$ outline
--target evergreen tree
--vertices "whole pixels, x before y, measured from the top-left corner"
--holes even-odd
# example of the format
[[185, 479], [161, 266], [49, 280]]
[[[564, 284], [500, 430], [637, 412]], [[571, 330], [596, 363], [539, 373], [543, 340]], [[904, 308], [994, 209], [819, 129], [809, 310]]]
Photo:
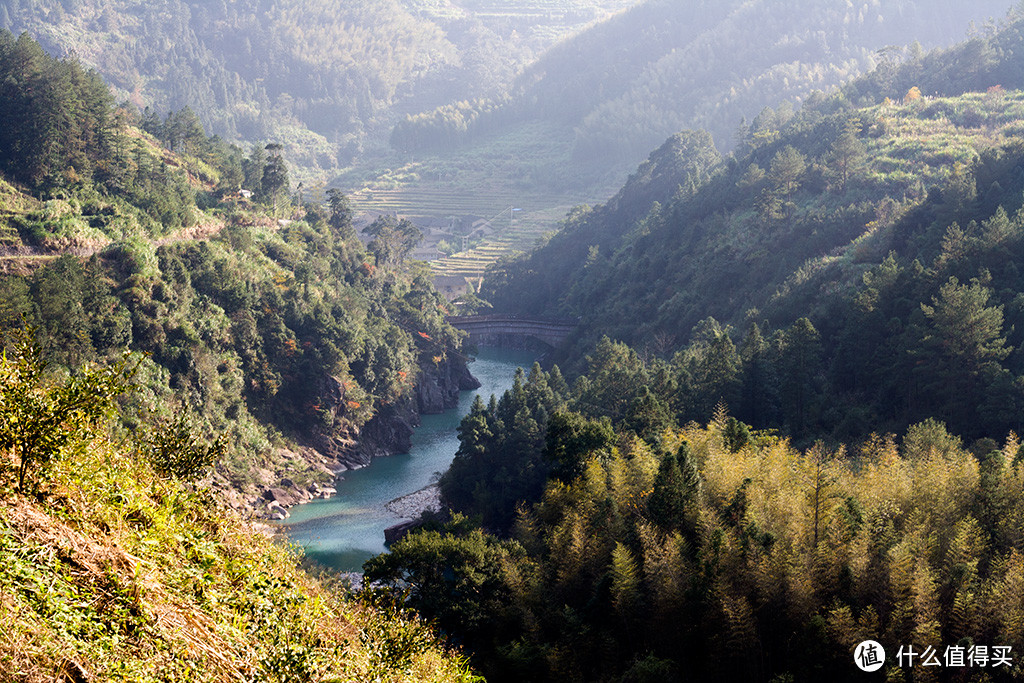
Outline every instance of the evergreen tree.
[[272, 203], [274, 214], [277, 214], [279, 200], [283, 194], [287, 194], [289, 186], [288, 173], [282, 154], [283, 147], [277, 143], [270, 143], [265, 147], [269, 154], [263, 169], [261, 180], [261, 196]]
[[551, 475], [565, 482], [572, 482], [582, 471], [586, 458], [611, 447], [614, 443], [615, 437], [610, 421], [606, 418], [599, 420], [590, 420], [577, 413], [560, 411], [552, 414], [547, 423], [544, 456], [551, 465]]
[[757, 323], [753, 323], [744, 340], [740, 349], [740, 356], [742, 363], [742, 379], [739, 402], [737, 412], [742, 419], [756, 427], [763, 427], [773, 422], [777, 416], [776, 406], [778, 397], [774, 364], [769, 354], [769, 347]]
[[841, 132], [832, 145], [829, 157], [830, 166], [833, 174], [838, 184], [838, 192], [842, 194], [846, 192], [850, 177], [856, 172], [863, 163], [865, 156], [865, 147], [863, 143], [857, 136], [860, 122], [855, 119], [850, 119], [844, 125]]
[[983, 386], [1006, 372], [999, 362], [1008, 357], [1011, 351], [1003, 331], [1003, 306], [988, 306], [991, 292], [976, 279], [968, 285], [960, 284], [956, 277], [952, 277], [940, 288], [938, 297], [932, 297], [932, 305], [921, 304], [921, 309], [928, 321], [915, 355], [919, 360], [916, 370], [923, 383], [926, 405], [953, 424], [970, 433], [974, 433], [973, 422], [978, 418], [973, 408], [983, 403]]
[[645, 385], [638, 396], [633, 399], [624, 419], [624, 426], [634, 431], [638, 436], [651, 443], [657, 443], [666, 429], [673, 425], [674, 421], [668, 409], [660, 399]]
[[654, 483], [654, 487], [647, 501], [647, 508], [651, 521], [666, 531], [676, 531], [688, 528], [688, 518], [696, 502], [700, 489], [700, 479], [693, 462], [692, 453], [688, 444], [684, 442], [676, 454], [667, 454], [663, 456]]
[[820, 335], [808, 318], [799, 318], [787, 331], [784, 338], [781, 362], [783, 410], [785, 418], [794, 434], [803, 434], [809, 428], [818, 394], [817, 379], [822, 372]]
[[347, 196], [335, 187], [327, 190], [328, 205], [330, 212], [328, 223], [335, 235], [344, 240], [353, 239], [355, 235], [352, 225], [352, 210]]
[[261, 195], [263, 186], [263, 176], [265, 167], [267, 163], [265, 148], [259, 144], [254, 144], [250, 151], [249, 157], [242, 162], [242, 166], [244, 177], [242, 187], [256, 195]]
[[806, 170], [806, 157], [790, 145], [785, 145], [772, 159], [768, 173], [768, 179], [781, 195], [788, 200], [799, 189], [800, 181]]

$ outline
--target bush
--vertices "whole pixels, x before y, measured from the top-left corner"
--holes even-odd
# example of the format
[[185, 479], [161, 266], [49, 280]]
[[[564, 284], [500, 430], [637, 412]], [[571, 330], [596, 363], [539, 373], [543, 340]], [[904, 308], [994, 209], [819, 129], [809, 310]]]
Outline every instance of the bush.
[[113, 412], [115, 398], [126, 390], [132, 371], [127, 368], [127, 358], [106, 367], [84, 369], [66, 379], [56, 380], [47, 377], [40, 347], [30, 330], [21, 329], [15, 332], [12, 345], [0, 358], [0, 475], [6, 475], [12, 468], [16, 473], [18, 491], [38, 491], [39, 485], [45, 478], [48, 465], [86, 438], [89, 429]]
[[193, 413], [183, 404], [176, 418], [156, 429], [154, 434], [146, 443], [144, 449], [147, 457], [153, 466], [159, 473], [187, 481], [192, 481], [202, 478], [219, 458], [224, 456], [227, 449], [227, 438], [222, 433], [211, 442], [207, 442], [198, 432]]

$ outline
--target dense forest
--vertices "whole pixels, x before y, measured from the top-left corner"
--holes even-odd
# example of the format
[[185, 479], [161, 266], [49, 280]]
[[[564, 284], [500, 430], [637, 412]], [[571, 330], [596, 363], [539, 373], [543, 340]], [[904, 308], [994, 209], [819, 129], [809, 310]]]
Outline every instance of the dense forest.
[[[61, 680], [462, 681], [480, 680], [434, 629], [392, 596], [355, 592], [332, 575], [316, 578], [300, 565], [299, 554], [247, 519], [268, 515], [268, 486], [292, 497], [333, 481], [336, 468], [397, 447], [385, 437], [425, 408], [415, 391], [425, 374], [441, 379], [444, 367], [465, 370], [459, 333], [443, 322], [443, 303], [422, 268], [408, 267], [408, 222], [381, 220], [367, 246], [356, 238], [346, 197], [336, 190], [309, 202], [292, 189], [281, 145], [256, 146], [248, 153], [206, 133], [189, 107], [161, 116], [114, 104], [101, 78], [74, 58], [54, 59], [30, 37], [0, 30], [0, 404], [0, 613], [5, 625], [0, 642], [0, 680], [29, 682]], [[280, 496], [270, 498], [282, 515]]]
[[[856, 438], [874, 429], [899, 430], [929, 417], [945, 420], [953, 432], [974, 438], [1021, 429], [1020, 281], [1017, 274], [1022, 218], [1020, 59], [1024, 24], [1019, 19], [992, 36], [874, 73], [788, 117], [766, 109], [743, 135], [741, 153], [722, 161], [707, 134], [677, 134], [650, 156], [618, 194], [602, 206], [575, 209], [560, 232], [535, 253], [497, 268], [485, 293], [499, 310], [580, 316], [584, 324], [569, 364], [604, 334], [637, 346], [651, 362], [667, 362], [679, 389], [665, 399], [682, 418], [705, 420], [708, 406], [723, 399], [741, 420], [801, 437]], [[802, 338], [800, 409], [787, 404], [793, 338]], [[979, 92], [964, 92], [963, 71], [973, 72]], [[853, 103], [868, 98], [880, 103], [858, 109]]]
[[[0, 616], [11, 624], [0, 639], [0, 668], [26, 679], [379, 680], [472, 681], [532, 681], [611, 682], [861, 680], [850, 655], [864, 638], [885, 644], [887, 681], [1019, 680], [1024, 645], [1024, 312], [1024, 20], [1019, 9], [945, 50], [885, 47], [884, 42], [941, 42], [968, 7], [907, 3], [643, 3], [552, 49], [507, 89], [502, 84], [544, 44], [624, 3], [524, 2], [507, 11], [493, 2], [280, 3], [136, 5], [16, 0], [0, 5], [0, 22], [39, 33], [0, 31]], [[393, 128], [396, 148], [457, 147], [541, 116], [574, 130], [575, 160], [626, 159], [662, 143], [607, 203], [576, 207], [536, 251], [497, 264], [475, 301], [500, 313], [573, 317], [580, 325], [549, 367], [519, 371], [508, 393], [475, 402], [459, 427], [459, 451], [437, 484], [443, 508], [364, 566], [368, 590], [356, 596], [329, 576], [312, 580], [293, 556], [227, 510], [283, 515], [278, 490], [312, 492], [340, 469], [404, 447], [417, 413], [443, 409], [469, 383], [464, 336], [445, 321], [454, 308], [433, 289], [428, 267], [409, 258], [422, 234], [408, 218], [382, 213], [357, 237], [347, 195], [295, 183], [297, 166], [347, 164], [370, 126], [385, 129], [400, 111], [431, 111]], [[535, 31], [513, 61], [489, 61], [518, 27]], [[433, 87], [454, 80], [464, 95]], [[81, 52], [53, 57], [57, 45]]]
[[206, 128], [231, 141], [278, 140], [299, 168], [329, 170], [352, 163], [378, 128], [389, 128], [397, 112], [426, 110], [453, 100], [492, 95], [495, 88], [511, 80], [521, 66], [558, 38], [625, 5], [624, 0], [569, 0], [504, 3], [497, 9], [487, 2], [448, 3], [393, 0], [345, 2], [255, 0], [215, 3], [181, 0], [156, 5], [135, 0], [100, 2], [93, 0], [8, 0], [0, 5], [0, 27], [16, 33], [28, 31], [48, 50], [56, 54], [71, 52], [101, 72], [118, 97], [142, 109], [148, 106], [162, 115], [190, 106]]
[[477, 402], [461, 423], [459, 451], [439, 485], [447, 510], [366, 564], [367, 577], [409, 590], [409, 602], [468, 648], [490, 681], [860, 680], [864, 675], [851, 660], [858, 643], [869, 638], [884, 644], [886, 680], [1013, 680], [1020, 676], [1024, 477], [1020, 317], [1024, 288], [1018, 272], [1024, 244], [1024, 149], [1022, 145], [1024, 20], [1015, 15], [1001, 27], [948, 50], [905, 55], [794, 111], [767, 108], [736, 136], [736, 151], [722, 157], [708, 131], [673, 134], [603, 206], [574, 208], [560, 231], [533, 253], [501, 264], [490, 273], [484, 293], [501, 313], [576, 317], [581, 325], [549, 373], [536, 366], [500, 398]]
[[[1012, 680], [1021, 673], [1017, 653], [1024, 644], [1020, 615], [1024, 577], [1021, 530], [1024, 477], [1022, 449], [1013, 434], [1001, 445], [986, 438], [967, 448], [939, 422], [926, 419], [901, 435], [875, 434], [851, 451], [819, 443], [803, 451], [771, 431], [753, 430], [718, 408], [710, 423], [681, 426], [651, 396], [659, 378], [643, 375], [634, 351], [608, 343], [589, 358], [589, 372], [569, 391], [560, 376], [535, 369], [497, 402], [477, 405], [461, 424], [459, 454], [441, 485], [447, 503], [460, 514], [406, 537], [366, 565], [367, 577], [409, 589], [409, 603], [464, 643], [490, 681], [617, 681], [661, 683], [686, 680], [863, 680], [851, 657], [857, 643], [870, 637], [885, 644], [888, 680]], [[924, 669], [926, 651], [946, 662], [947, 646], [963, 654], [964, 668]], [[900, 644], [913, 647], [922, 659], [895, 659]]]
[[230, 511], [208, 489], [193, 482], [204, 477], [219, 446], [181, 427], [151, 421], [127, 433], [115, 418], [119, 398], [129, 393], [139, 361], [126, 356], [102, 366], [81, 365], [69, 375], [54, 372], [36, 339], [22, 331], [11, 335], [0, 359], [0, 612], [5, 626], [0, 642], [0, 680], [26, 682], [111, 680], [134, 681], [175, 680], [346, 681], [389, 680], [474, 683], [481, 680], [468, 668], [465, 657], [448, 647], [427, 624], [394, 599], [370, 594], [355, 595], [331, 577], [314, 578], [300, 567], [297, 555]]
[[249, 154], [206, 135], [188, 108], [163, 119], [113, 107], [100, 79], [74, 61], [50, 58], [27, 34], [0, 33], [0, 79], [8, 112], [0, 163], [10, 182], [0, 186], [5, 208], [2, 223], [5, 275], [0, 275], [0, 324], [5, 333], [26, 325], [36, 330], [51, 362], [71, 368], [108, 358], [127, 347], [139, 355], [140, 390], [132, 398], [134, 413], [169, 420], [184, 409], [209, 434], [225, 434], [229, 447], [217, 476], [225, 488], [252, 496], [283, 478], [300, 487], [332, 477], [321, 465], [299, 456], [310, 445], [340, 464], [364, 461], [371, 454], [403, 446], [388, 434], [396, 421], [414, 422], [418, 401], [416, 386], [423, 372], [440, 377], [465, 375], [460, 334], [444, 322], [444, 305], [422, 267], [410, 268], [404, 261], [411, 247], [407, 222], [380, 221], [368, 246], [356, 238], [346, 197], [334, 190], [323, 204], [292, 195], [280, 146], [255, 147]]

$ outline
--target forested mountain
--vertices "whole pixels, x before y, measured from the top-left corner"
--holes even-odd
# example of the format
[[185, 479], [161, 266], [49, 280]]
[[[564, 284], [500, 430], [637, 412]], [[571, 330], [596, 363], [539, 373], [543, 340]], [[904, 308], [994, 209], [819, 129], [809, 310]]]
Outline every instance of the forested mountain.
[[328, 576], [318, 581], [300, 567], [298, 555], [249, 522], [334, 481], [331, 469], [354, 455], [357, 435], [371, 448], [388, 449], [387, 432], [407, 433], [424, 373], [440, 383], [446, 366], [460, 366], [459, 334], [443, 322], [441, 302], [423, 274], [405, 268], [400, 225], [382, 224], [368, 248], [355, 237], [345, 195], [332, 192], [327, 205], [293, 200], [280, 144], [258, 147], [247, 157], [238, 148], [208, 136], [187, 107], [162, 118], [112, 106], [113, 98], [99, 76], [73, 59], [52, 58], [31, 37], [0, 30], [0, 431], [0, 681], [313, 680], [478, 681], [463, 657], [444, 643], [432, 628], [392, 599], [351, 593]]
[[[137, 122], [158, 134], [165, 144], [131, 124], [133, 112], [115, 108], [99, 77], [72, 59], [52, 59], [28, 36], [0, 32], [0, 84], [5, 125], [0, 135], [0, 201], [4, 210], [0, 218], [0, 332], [6, 334], [27, 324], [35, 329], [51, 363], [69, 368], [108, 358], [126, 348], [138, 354], [139, 388], [125, 414], [127, 422], [185, 419], [207, 434], [224, 434], [228, 445], [215, 480], [229, 494], [240, 493], [251, 505], [262, 491], [285, 480], [298, 491], [333, 477], [323, 464], [365, 463], [372, 454], [402, 448], [418, 410], [441, 410], [416, 393], [424, 374], [441, 383], [439, 396], [454, 392], [468, 380], [458, 332], [444, 323], [445, 303], [430, 285], [427, 271], [407, 265], [409, 224], [381, 221], [368, 247], [355, 236], [345, 195], [332, 191], [326, 205], [292, 196], [280, 145], [257, 146], [250, 154], [207, 135], [189, 109]], [[240, 188], [249, 188], [252, 200], [243, 199]]]
[[766, 109], [740, 137], [735, 154], [722, 158], [707, 131], [677, 133], [656, 150], [609, 203], [573, 210], [562, 230], [535, 252], [494, 269], [486, 292], [501, 313], [577, 317], [580, 331], [562, 355], [571, 372], [534, 368], [501, 397], [475, 404], [460, 426], [460, 450], [439, 486], [451, 515], [435, 519], [365, 565], [367, 576], [408, 590], [410, 603], [461, 639], [490, 680], [648, 682], [865, 680], [854, 659], [866, 638], [885, 646], [878, 675], [891, 681], [1014, 680], [1021, 671], [1024, 544], [1020, 531], [1024, 488], [1022, 324], [1024, 237], [1024, 18], [1015, 15], [1001, 29], [948, 50], [907, 57], [805, 104], [799, 113]]
[[848, 2], [844, 0], [794, 2], [783, 6], [770, 2], [680, 2], [649, 0], [555, 47], [525, 70], [506, 97], [408, 118], [397, 126], [391, 140], [398, 148], [426, 150], [461, 144], [531, 121], [545, 121], [561, 125], [562, 134], [574, 137], [573, 158], [578, 162], [608, 166], [635, 162], [669, 135], [686, 127], [710, 130], [720, 147], [729, 147], [742, 118], [752, 119], [764, 107], [787, 101], [798, 106], [813, 90], [827, 90], [898, 56], [900, 50], [891, 46], [940, 46], [960, 40], [969, 22], [1003, 18], [1010, 5], [1004, 0], [968, 4], [953, 2]]
[[[647, 394], [629, 403], [623, 393], [647, 382], [657, 391], [657, 377], [644, 373], [634, 351], [608, 343], [592, 354], [586, 379], [570, 391], [558, 375], [535, 369], [497, 402], [477, 404], [461, 425], [459, 452], [442, 488], [459, 515], [409, 536], [366, 564], [367, 576], [406, 589], [410, 604], [436, 621], [470, 650], [489, 681], [539, 681], [671, 683], [682, 681], [862, 681], [866, 675], [853, 661], [859, 642], [872, 638], [885, 646], [884, 676], [896, 681], [956, 680], [1015, 681], [1021, 666], [1016, 654], [1024, 644], [1020, 615], [1024, 577], [1024, 543], [1020, 531], [1024, 506], [1024, 452], [1013, 434], [1001, 446], [988, 438], [968, 448], [932, 419], [912, 426], [901, 437], [875, 435], [854, 449], [817, 444], [802, 451], [770, 432], [752, 431], [720, 409], [709, 423], [680, 426]], [[613, 428], [608, 415], [626, 404]], [[923, 666], [934, 655], [940, 665]]]
[[[594, 31], [608, 39], [629, 34], [629, 59], [621, 63], [582, 42], [564, 44], [506, 100], [460, 103], [394, 130], [415, 137], [464, 118], [445, 144], [537, 116], [557, 96], [575, 96], [581, 107], [543, 131], [578, 127], [577, 161], [594, 159], [585, 142], [592, 132], [621, 161], [647, 134], [609, 133], [629, 117], [672, 126], [672, 134], [605, 205], [576, 208], [543, 247], [491, 271], [484, 294], [500, 313], [574, 317], [581, 325], [555, 368], [520, 373], [504, 396], [476, 402], [459, 428], [460, 447], [438, 486], [445, 509], [364, 566], [367, 577], [397, 591], [334, 596], [219, 505], [275, 514], [344, 467], [401, 445], [417, 412], [438, 409], [468, 383], [462, 335], [444, 320], [450, 309], [409, 255], [420, 234], [409, 220], [384, 214], [357, 240], [347, 197], [337, 190], [313, 197], [289, 179], [294, 138], [242, 148], [204, 131], [203, 118], [223, 112], [216, 125], [261, 137], [350, 113], [346, 124], [321, 130], [333, 156], [392, 107], [429, 99], [428, 85], [462, 74], [495, 74], [466, 56], [448, 30], [471, 7], [486, 30], [515, 23], [498, 3], [246, 4], [101, 5], [85, 0], [5, 2], [0, 21], [35, 21], [48, 45], [77, 45], [81, 57], [53, 58], [27, 33], [0, 32], [0, 607], [0, 662], [29, 680], [478, 680], [407, 608], [416, 608], [469, 653], [491, 681], [605, 682], [864, 680], [850, 656], [866, 637], [885, 643], [887, 681], [1018, 680], [1024, 672], [1024, 445], [1024, 59], [1024, 16], [1017, 12], [950, 50], [874, 50], [895, 15], [922, 16], [918, 3], [646, 3]], [[730, 117], [754, 101], [759, 112], [724, 156], [711, 130], [676, 130], [678, 96], [696, 104], [680, 114]], [[198, 100], [148, 109], [119, 105], [89, 63], [135, 76], [120, 87], [144, 104], [149, 78]], [[792, 95], [874, 64], [874, 71], [828, 94], [807, 95], [801, 106], [762, 107], [764, 98]], [[737, 90], [720, 106], [687, 85], [691, 74]], [[536, 2], [567, 25], [598, 5]], [[614, 74], [620, 87], [606, 93], [591, 65]], [[578, 72], [575, 86], [554, 72], [562, 62]], [[145, 42], [123, 50], [114, 43], [127, 32]], [[933, 19], [965, 9], [933, 2]], [[825, 19], [847, 27], [834, 47]], [[929, 668], [928, 655], [965, 666]], [[284, 82], [304, 84], [306, 100], [289, 93]]]
[[367, 131], [390, 124], [395, 111], [428, 109], [448, 101], [490, 94], [495, 87], [508, 81], [522, 64], [561, 35], [624, 5], [624, 0], [502, 3], [497, 9], [485, 2], [441, 3], [389, 0], [330, 3], [317, 0], [250, 0], [215, 3], [181, 0], [157, 4], [135, 0], [99, 1], [5, 0], [0, 6], [0, 28], [29, 32], [48, 50], [56, 54], [72, 52], [103, 75], [120, 100], [127, 99], [141, 109], [148, 105], [161, 115], [190, 106], [207, 129], [231, 140], [281, 140], [294, 164], [328, 169], [349, 164], [362, 148]]
[[[655, 152], [617, 196], [603, 206], [573, 212], [562, 231], [535, 253], [495, 271], [486, 293], [501, 311], [581, 316], [584, 327], [575, 358], [604, 333], [660, 356], [684, 349], [672, 362], [682, 394], [672, 399], [680, 416], [705, 420], [708, 405], [724, 399], [742, 419], [799, 435], [830, 433], [849, 438], [877, 429], [898, 429], [931, 416], [946, 421], [954, 432], [976, 437], [1020, 430], [1021, 366], [1019, 255], [1024, 152], [1020, 139], [1022, 20], [1016, 19], [994, 35], [877, 71], [791, 117], [766, 110], [744, 137], [740, 154], [716, 165], [716, 155], [707, 134], [677, 135]], [[787, 347], [805, 337], [815, 361], [802, 365], [805, 379], [793, 386], [786, 378]], [[868, 99], [879, 104], [858, 109], [852, 103]]]
[[477, 682], [462, 655], [451, 650], [428, 625], [392, 600], [350, 593], [327, 576], [317, 580], [301, 568], [295, 552], [269, 539], [264, 531], [225, 510], [209, 490], [193, 483], [210, 464], [204, 457], [211, 444], [178, 428], [150, 420], [127, 434], [112, 417], [119, 400], [131, 391], [133, 360], [123, 358], [102, 367], [80, 366], [70, 375], [52, 371], [32, 336], [15, 333], [0, 356], [0, 605], [5, 634], [0, 640], [1, 681], [295, 680]]

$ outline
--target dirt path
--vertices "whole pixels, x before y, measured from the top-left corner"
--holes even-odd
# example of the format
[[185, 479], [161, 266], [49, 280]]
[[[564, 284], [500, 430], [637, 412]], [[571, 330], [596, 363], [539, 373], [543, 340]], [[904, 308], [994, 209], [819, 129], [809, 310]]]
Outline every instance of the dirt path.
[[[16, 247], [0, 248], [0, 274], [17, 274], [24, 275], [65, 254], [86, 258], [100, 252], [112, 243], [112, 240], [92, 240], [89, 244], [76, 244], [65, 247], [58, 247], [43, 249], [23, 245]], [[225, 227], [223, 219], [210, 219], [203, 223], [177, 230], [170, 234], [149, 241], [157, 248], [182, 241], [199, 241], [208, 239], [217, 234]]]

